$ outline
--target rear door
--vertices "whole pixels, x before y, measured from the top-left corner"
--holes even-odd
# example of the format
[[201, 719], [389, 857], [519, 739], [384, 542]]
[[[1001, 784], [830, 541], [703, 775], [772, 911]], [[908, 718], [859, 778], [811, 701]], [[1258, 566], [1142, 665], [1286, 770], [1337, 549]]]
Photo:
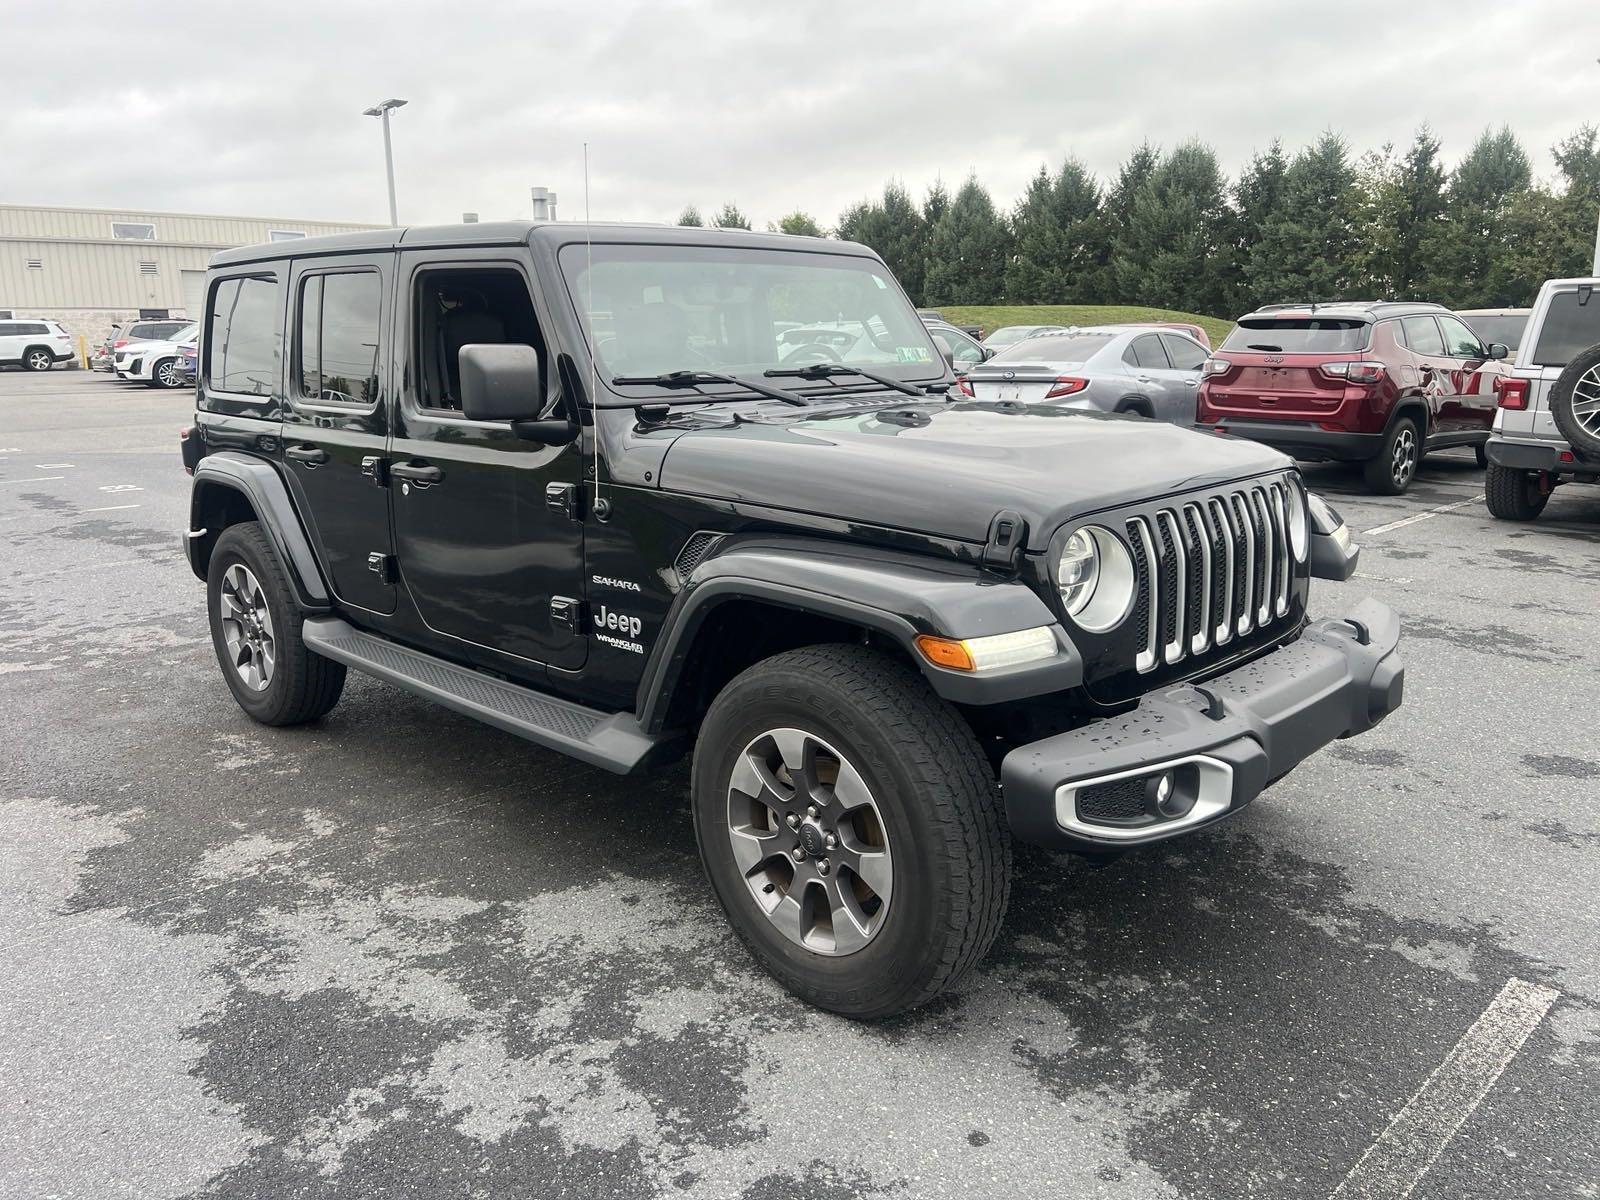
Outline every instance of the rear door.
[[1401, 318], [1400, 323], [1405, 342], [1411, 354], [1418, 389], [1426, 400], [1432, 416], [1435, 433], [1457, 433], [1466, 428], [1459, 405], [1451, 396], [1453, 360], [1446, 356], [1443, 336], [1435, 318], [1429, 314]]
[[1447, 379], [1446, 396], [1459, 430], [1488, 434], [1491, 427], [1496, 407], [1495, 380], [1506, 372], [1499, 362], [1490, 359], [1475, 332], [1453, 315], [1441, 314], [1438, 319], [1445, 346]]
[[1160, 334], [1161, 340], [1172, 368], [1173, 380], [1169, 412], [1156, 414], [1158, 418], [1182, 425], [1193, 425], [1196, 416], [1195, 405], [1202, 367], [1209, 355], [1208, 351], [1191, 338], [1175, 332]]
[[1546, 302], [1536, 310], [1528, 330], [1528, 341], [1519, 349], [1517, 374], [1530, 378], [1535, 391], [1526, 411], [1505, 410], [1500, 417], [1505, 430], [1564, 442], [1565, 438], [1556, 426], [1549, 408], [1550, 390], [1568, 362], [1589, 347], [1600, 343], [1600, 287], [1585, 283], [1551, 289]]
[[1181, 373], [1174, 371], [1160, 336], [1154, 332], [1135, 337], [1124, 351], [1123, 360], [1132, 377], [1135, 391], [1149, 401], [1156, 419], [1171, 420], [1170, 414], [1181, 412], [1181, 401], [1178, 397], [1184, 390], [1181, 381]]
[[342, 604], [380, 614], [396, 611], [392, 542], [383, 464], [390, 427], [390, 398], [394, 392], [390, 349], [384, 336], [393, 289], [394, 253], [384, 252], [329, 259], [296, 260], [291, 277], [290, 332], [287, 404], [282, 425], [284, 469], [333, 591]]
[[24, 347], [22, 336], [18, 333], [19, 323], [10, 321], [0, 321], [0, 361], [7, 362], [20, 361]]

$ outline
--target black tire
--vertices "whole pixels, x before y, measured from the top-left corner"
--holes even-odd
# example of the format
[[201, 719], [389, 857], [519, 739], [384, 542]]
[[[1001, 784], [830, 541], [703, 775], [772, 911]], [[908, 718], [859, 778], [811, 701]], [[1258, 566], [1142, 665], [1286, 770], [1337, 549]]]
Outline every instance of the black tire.
[[40, 347], [36, 346], [26, 348], [20, 361], [25, 370], [34, 371], [48, 371], [53, 367], [55, 359], [48, 347]]
[[1153, 419], [1153, 413], [1146, 401], [1134, 399], [1129, 401], [1125, 399], [1116, 406], [1115, 413], [1134, 416], [1146, 419]]
[[1379, 454], [1363, 463], [1363, 475], [1368, 489], [1377, 495], [1402, 495], [1413, 482], [1423, 454], [1423, 431], [1418, 421], [1408, 416], [1394, 421], [1384, 438]]
[[1600, 409], [1594, 406], [1600, 399], [1600, 343], [1585, 350], [1569, 361], [1551, 388], [1549, 406], [1553, 420], [1576, 454], [1587, 462], [1600, 462]]
[[[166, 389], [172, 389], [182, 386], [177, 374], [177, 357], [163, 359], [157, 362], [152, 369], [148, 386]], [[164, 367], [168, 377], [163, 378], [162, 373]]]
[[[256, 721], [273, 726], [293, 725], [315, 720], [330, 711], [340, 698], [347, 668], [306, 649], [301, 639], [302, 616], [288, 577], [270, 540], [256, 521], [229, 526], [218, 539], [209, 561], [207, 586], [208, 610], [214, 646], [222, 674], [240, 707]], [[236, 565], [242, 565], [255, 580], [270, 617], [272, 652], [271, 670], [264, 687], [258, 690], [245, 681], [228, 645], [222, 599], [225, 575]]]
[[[746, 670], [720, 691], [702, 723], [693, 761], [692, 800], [697, 841], [708, 877], [733, 927], [765, 968], [795, 995], [820, 1007], [857, 1019], [883, 1018], [924, 1003], [961, 979], [981, 960], [999, 931], [1009, 896], [1012, 849], [996, 783], [970, 727], [908, 665], [861, 646], [827, 644], [779, 654]], [[852, 764], [870, 792], [890, 854], [892, 890], [875, 933], [859, 949], [839, 954], [818, 953], [787, 936], [760, 905], [733, 855], [730, 784], [741, 758], [768, 730], [798, 729], [826, 743]], [[776, 864], [798, 872], [794, 852], [774, 856]], [[829, 850], [816, 855], [809, 869], [819, 870]]]
[[1474, 446], [1474, 450], [1476, 461], [1476, 465], [1481, 469], [1486, 469], [1489, 465], [1486, 443], [1480, 443]]
[[1491, 462], [1487, 468], [1485, 488], [1486, 503], [1491, 515], [1501, 520], [1532, 521], [1542, 513], [1549, 499], [1549, 491], [1545, 488], [1540, 472], [1506, 467]]

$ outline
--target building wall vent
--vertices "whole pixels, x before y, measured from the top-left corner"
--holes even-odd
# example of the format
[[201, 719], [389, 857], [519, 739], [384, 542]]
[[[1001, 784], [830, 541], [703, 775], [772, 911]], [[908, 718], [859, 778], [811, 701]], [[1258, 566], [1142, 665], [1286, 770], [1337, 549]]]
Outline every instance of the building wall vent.
[[157, 262], [149, 260], [141, 260], [139, 264], [139, 273], [145, 275], [158, 275], [158, 266]]
[[44, 265], [41, 258], [30, 258], [26, 260], [26, 269], [31, 270], [42, 270]]

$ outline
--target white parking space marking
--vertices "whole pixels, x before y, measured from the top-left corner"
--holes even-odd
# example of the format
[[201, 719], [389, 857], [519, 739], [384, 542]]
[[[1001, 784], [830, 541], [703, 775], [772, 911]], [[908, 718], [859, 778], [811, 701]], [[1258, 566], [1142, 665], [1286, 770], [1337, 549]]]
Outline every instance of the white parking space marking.
[[111, 511], [116, 511], [139, 508], [141, 504], [126, 504], [122, 505], [117, 505], [93, 508], [81, 511], [87, 513], [91, 513]]
[[62, 462], [64, 463], [41, 463], [35, 464], [35, 469], [44, 469], [48, 470], [57, 469], [66, 469], [73, 468], [75, 464]]
[[1333, 1194], [1333, 1200], [1401, 1200], [1408, 1197], [1551, 1008], [1560, 993], [1554, 989], [1512, 978], [1362, 1157]]
[[1432, 508], [1405, 518], [1362, 531], [1364, 536], [1377, 535], [1417, 523], [1447, 512], [1483, 502], [1484, 496], [1480, 494], [1469, 499]]
[[128, 484], [118, 484], [114, 485], [104, 485], [97, 489], [103, 492], [114, 493], [121, 492], [138, 491], [143, 490], [141, 486]]
[[6, 480], [0, 480], [0, 484], [8, 484], [37, 482], [57, 480], [65, 478], [61, 476], [45, 476], [41, 477], [30, 477]]

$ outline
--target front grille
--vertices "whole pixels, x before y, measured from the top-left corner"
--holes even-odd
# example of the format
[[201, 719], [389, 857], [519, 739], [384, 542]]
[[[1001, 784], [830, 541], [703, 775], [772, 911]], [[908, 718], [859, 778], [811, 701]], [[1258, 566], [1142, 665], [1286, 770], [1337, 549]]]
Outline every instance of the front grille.
[[1126, 532], [1132, 548], [1138, 593], [1134, 614], [1141, 641], [1135, 664], [1141, 674], [1169, 666], [1262, 629], [1288, 614], [1294, 572], [1288, 535], [1289, 479], [1281, 478], [1187, 501], [1126, 520]]
[[1146, 777], [1139, 776], [1098, 784], [1083, 788], [1077, 793], [1077, 805], [1079, 818], [1088, 823], [1120, 825], [1143, 823], [1149, 820], [1145, 805]]

